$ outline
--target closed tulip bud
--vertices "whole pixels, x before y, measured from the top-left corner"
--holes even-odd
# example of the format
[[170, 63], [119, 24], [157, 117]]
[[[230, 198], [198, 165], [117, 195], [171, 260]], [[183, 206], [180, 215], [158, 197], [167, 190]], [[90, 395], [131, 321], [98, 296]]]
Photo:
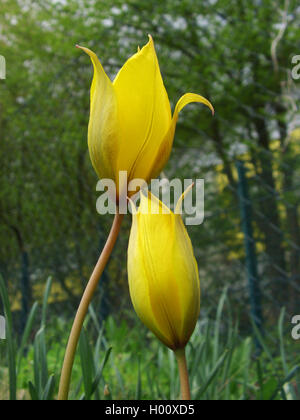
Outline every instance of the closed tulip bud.
[[[199, 102], [205, 104], [213, 111], [211, 103], [201, 96], [190, 93], [184, 95], [178, 102], [172, 117], [169, 99], [162, 78], [152, 38], [150, 37], [149, 42], [128, 60], [121, 69], [113, 82], [109, 79], [95, 53], [86, 48], [79, 47], [89, 55], [94, 67], [94, 75], [91, 90], [91, 100], [90, 119], [88, 133], [88, 143], [91, 160], [99, 178], [111, 179], [115, 182], [118, 202], [120, 195], [125, 196], [132, 194], [127, 191], [129, 181], [135, 179], [141, 179], [147, 182], [158, 176], [168, 160], [171, 152], [179, 112], [190, 102]], [[127, 172], [126, 185], [119, 185], [119, 174], [122, 170]]]
[[168, 347], [175, 351], [185, 347], [193, 332], [199, 315], [200, 307], [200, 285], [197, 264], [195, 259], [191, 242], [180, 214], [175, 214], [149, 192], [147, 197], [141, 193], [141, 201], [138, 211], [133, 211], [133, 222], [130, 236], [128, 252], [128, 274], [130, 293], [134, 308], [141, 321]]

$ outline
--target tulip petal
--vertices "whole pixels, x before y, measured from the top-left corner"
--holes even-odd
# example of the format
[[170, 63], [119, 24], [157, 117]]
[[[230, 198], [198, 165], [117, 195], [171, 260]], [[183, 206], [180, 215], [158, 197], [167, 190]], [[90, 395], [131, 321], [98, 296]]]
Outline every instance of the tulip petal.
[[150, 192], [148, 192], [146, 196], [145, 193], [142, 189], [140, 196], [141, 197], [139, 209], [139, 213], [144, 214], [150, 214], [154, 215], [161, 214], [172, 214], [172, 212], [166, 205]]
[[[160, 340], [170, 348], [175, 349], [184, 347], [193, 331], [199, 313], [200, 289], [197, 265], [193, 253], [192, 245], [181, 218], [170, 211], [166, 215], [164, 211], [166, 206], [149, 192], [147, 197], [141, 194], [141, 202], [138, 213], [133, 216], [133, 226], [130, 237], [128, 255], [128, 272], [130, 292], [134, 307], [137, 313], [146, 326], [154, 332]], [[154, 208], [155, 214], [148, 212]]]
[[181, 97], [177, 103], [169, 129], [152, 163], [152, 179], [158, 176], [168, 161], [170, 156], [173, 144], [176, 126], [180, 112], [184, 107], [190, 103], [201, 103], [209, 107], [214, 115], [214, 109], [211, 103], [206, 99], [203, 96], [191, 93], [187, 93]]
[[[184, 224], [180, 215], [176, 215], [175, 232], [176, 241], [174, 244], [172, 252], [174, 263], [174, 271], [176, 274], [176, 285], [180, 291], [180, 295], [181, 322], [178, 333], [182, 345], [185, 345], [189, 339], [194, 329], [200, 310], [200, 286], [198, 266], [195, 257], [194, 257], [192, 244]], [[185, 280], [189, 278], [189, 282]]]
[[117, 111], [117, 101], [112, 82], [106, 74], [96, 54], [87, 48], [77, 46], [90, 56], [94, 69], [94, 74], [91, 89], [91, 102], [90, 119], [88, 133], [88, 143], [91, 160], [99, 178], [107, 178], [114, 179], [117, 169], [113, 162], [117, 162], [118, 148], [119, 127]]
[[113, 83], [117, 98], [118, 104], [118, 112], [120, 124], [122, 140], [118, 163], [119, 170], [129, 170], [129, 180], [135, 178], [148, 179], [149, 167], [147, 163], [159, 147], [161, 140], [166, 134], [169, 128], [171, 121], [171, 112], [170, 105], [167, 93], [163, 83], [152, 37], [146, 45], [128, 60], [122, 68]]
[[[175, 211], [176, 223], [176, 237], [177, 239], [176, 246], [173, 251], [173, 257], [176, 263], [179, 263], [176, 269], [180, 283], [178, 286], [182, 292], [180, 295], [181, 299], [180, 306], [181, 304], [182, 314], [181, 337], [190, 336], [194, 329], [194, 325], [189, 321], [192, 319], [196, 320], [199, 314], [200, 308], [200, 291], [199, 272], [197, 262], [193, 255], [193, 249], [192, 244], [180, 214], [182, 203], [187, 194], [189, 194], [194, 186], [192, 182], [186, 189], [180, 197], [176, 205]], [[192, 284], [180, 281], [185, 278], [191, 279]]]
[[180, 98], [176, 105], [176, 106], [173, 117], [173, 123], [175, 119], [175, 125], [177, 121], [179, 113], [185, 106], [191, 103], [201, 103], [207, 106], [211, 109], [211, 110], [214, 115], [214, 109], [212, 105], [207, 99], [200, 95], [191, 93], [187, 93]]
[[183, 201], [186, 195], [191, 191], [194, 186], [194, 182], [191, 184], [190, 184], [179, 198], [176, 204], [175, 211], [174, 213], [177, 214], [181, 214], [182, 204]]
[[141, 320], [163, 343], [169, 347], [172, 347], [174, 341], [168, 329], [163, 327], [166, 325], [164, 318], [161, 322], [161, 317], [157, 316], [157, 312], [153, 303], [153, 286], [152, 273], [149, 274], [147, 269], [149, 262], [149, 257], [144, 251], [144, 235], [145, 231], [142, 223], [140, 224], [140, 214], [134, 214], [129, 243], [128, 252], [129, 257], [128, 260], [128, 276], [131, 299], [135, 310]]

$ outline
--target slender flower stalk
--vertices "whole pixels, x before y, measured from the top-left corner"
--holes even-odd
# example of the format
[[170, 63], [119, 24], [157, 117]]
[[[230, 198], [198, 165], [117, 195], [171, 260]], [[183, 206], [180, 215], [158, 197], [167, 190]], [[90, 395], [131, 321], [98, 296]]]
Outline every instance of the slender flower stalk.
[[[94, 75], [91, 87], [90, 116], [88, 135], [88, 145], [92, 164], [100, 179], [110, 179], [115, 182], [116, 190], [115, 204], [119, 206], [109, 237], [85, 290], [74, 321], [67, 347], [61, 375], [58, 400], [66, 400], [68, 396], [74, 358], [84, 320], [99, 281], [116, 241], [122, 220], [120, 203], [122, 198], [130, 197], [133, 193], [129, 187], [129, 182], [139, 179], [148, 183], [159, 175], [169, 159], [173, 143], [177, 121], [181, 110], [191, 102], [198, 102], [207, 106], [214, 112], [213, 106], [206, 98], [189, 92], [180, 98], [172, 115], [169, 99], [162, 79], [153, 40], [149, 35], [149, 42], [140, 50], [126, 61], [113, 82], [109, 79], [95, 53], [85, 47], [79, 47], [90, 56], [94, 69]], [[161, 340], [165, 344], [174, 350], [184, 348], [192, 333], [199, 313], [200, 295], [200, 288], [197, 268], [190, 241], [181, 220], [172, 215], [161, 224], [164, 231], [164, 242], [171, 243], [172, 247], [166, 247], [164, 258], [169, 257], [169, 266], [176, 265], [169, 278], [163, 268], [157, 272], [163, 276], [162, 291], [156, 284], [156, 274], [144, 268], [142, 263], [135, 269], [136, 258], [142, 257], [135, 249], [135, 238], [147, 249], [147, 223], [141, 223], [141, 228], [137, 229], [137, 219], [132, 230], [130, 250], [132, 255], [129, 259], [131, 293], [136, 310], [144, 321]], [[156, 226], [154, 237], [154, 253], [151, 257], [160, 264], [161, 253]], [[147, 287], [141, 284], [144, 273], [152, 285], [150, 295], [145, 293]], [[129, 177], [126, 181], [119, 181], [119, 173], [126, 171]], [[168, 322], [169, 313], [172, 323]], [[151, 218], [150, 226], [155, 221]]]
[[98, 285], [99, 280], [106, 266], [115, 244], [119, 233], [123, 217], [119, 212], [117, 212], [109, 235], [106, 243], [97, 263], [91, 276], [81, 300], [73, 325], [70, 335], [65, 355], [60, 381], [58, 399], [61, 400], [67, 400], [68, 398], [71, 376], [75, 355], [83, 323], [92, 299]]
[[185, 349], [181, 349], [174, 352], [175, 354], [178, 366], [180, 379], [181, 395], [181, 399], [184, 400], [189, 400], [191, 399], [190, 390], [189, 378], [188, 373], [186, 357], [185, 353]]

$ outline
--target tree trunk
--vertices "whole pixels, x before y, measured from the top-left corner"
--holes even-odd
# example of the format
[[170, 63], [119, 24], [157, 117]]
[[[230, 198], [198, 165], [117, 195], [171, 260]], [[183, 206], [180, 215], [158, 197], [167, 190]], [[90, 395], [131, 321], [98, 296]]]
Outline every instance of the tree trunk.
[[278, 303], [278, 309], [286, 304], [288, 296], [287, 290], [288, 278], [286, 271], [285, 250], [283, 244], [283, 235], [281, 227], [278, 205], [276, 197], [277, 193], [273, 170], [273, 157], [270, 148], [270, 143], [269, 136], [265, 121], [261, 118], [257, 118], [254, 122], [258, 138], [260, 148], [257, 152], [257, 158], [260, 167], [258, 175], [262, 183], [261, 188], [263, 191], [262, 196], [269, 196], [267, 199], [259, 201], [258, 210], [254, 212], [257, 224], [264, 235], [265, 241], [265, 251], [267, 255], [267, 262], [265, 274], [267, 276], [269, 287], [267, 293], [272, 295], [272, 299]]

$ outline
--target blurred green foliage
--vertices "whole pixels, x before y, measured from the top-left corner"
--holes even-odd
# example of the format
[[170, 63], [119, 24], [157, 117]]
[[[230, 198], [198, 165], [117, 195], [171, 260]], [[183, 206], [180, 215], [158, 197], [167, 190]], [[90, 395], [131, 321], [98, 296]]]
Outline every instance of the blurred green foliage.
[[[225, 315], [230, 317], [230, 305], [225, 291], [218, 305], [218, 314], [215, 320], [204, 318], [198, 324], [187, 351], [193, 400], [295, 400], [299, 398], [300, 372], [299, 353], [289, 351], [293, 340], [285, 341], [280, 356], [273, 356], [268, 341], [259, 336], [264, 350], [260, 355], [253, 356], [253, 341], [249, 336], [243, 339], [239, 338], [239, 327], [232, 320], [227, 322], [225, 332], [223, 320]], [[92, 306], [81, 337], [73, 372], [70, 399], [155, 399], [162, 400], [179, 398], [179, 382], [174, 354], [159, 343], [146, 328], [140, 326], [131, 315], [131, 326], [122, 318], [109, 317], [100, 328]], [[21, 399], [47, 400], [55, 398], [66, 341], [65, 331], [71, 326], [63, 317], [56, 318], [46, 317], [47, 301], [51, 285], [49, 279], [43, 309], [33, 310], [23, 338], [23, 345], [14, 354], [16, 363], [9, 364], [9, 369], [2, 365], [0, 369], [0, 399], [14, 398]], [[15, 337], [11, 337], [9, 329], [9, 343], [1, 343], [2, 356], [11, 357], [11, 345], [16, 344]], [[12, 387], [9, 395], [7, 387], [8, 375], [13, 378]], [[280, 320], [279, 327], [278, 340], [283, 342], [283, 337]], [[1, 279], [1, 296], [6, 293]], [[39, 318], [41, 318], [40, 328], [37, 328]], [[9, 304], [6, 308], [6, 315], [9, 311]]]
[[[215, 319], [218, 301], [226, 284], [231, 301], [232, 317], [240, 320], [239, 338], [243, 341], [236, 345], [235, 358], [245, 358], [246, 367], [228, 384], [220, 382], [220, 371], [214, 385], [201, 396], [216, 398], [220, 391], [223, 397], [252, 398], [269, 396], [287, 373], [280, 370], [274, 381], [271, 367], [263, 361], [255, 363], [246, 354], [250, 328], [248, 293], [245, 281], [244, 251], [237, 197], [236, 158], [247, 161], [250, 193], [253, 203], [253, 219], [265, 318], [268, 325], [267, 331], [272, 337], [282, 306], [287, 308], [284, 331], [289, 328], [289, 315], [299, 310], [300, 298], [299, 290], [300, 270], [299, 180], [300, 164], [299, 82], [291, 79], [292, 57], [299, 53], [299, 8], [297, 0], [284, 1], [198, 0], [96, 0], [45, 1], [41, 0], [2, 0], [0, 19], [0, 54], [6, 58], [7, 78], [0, 81], [0, 270], [4, 276], [12, 305], [14, 327], [18, 317], [21, 331], [35, 299], [42, 300], [45, 277], [52, 276], [53, 284], [49, 302], [51, 321], [46, 336], [52, 347], [47, 351], [49, 372], [57, 372], [69, 319], [73, 315], [81, 293], [105, 240], [112, 218], [96, 215], [96, 177], [89, 162], [86, 140], [89, 111], [89, 93], [92, 71], [89, 59], [74, 48], [76, 43], [92, 48], [98, 55], [109, 75], [113, 78], [128, 57], [147, 41], [148, 32], [153, 36], [165, 84], [173, 107], [180, 96], [189, 91], [204, 95], [212, 101], [217, 112], [214, 119], [204, 107], [191, 106], [181, 114], [171, 160], [163, 175], [169, 178], [206, 178], [206, 218], [203, 225], [189, 228], [199, 266], [202, 286], [202, 320]], [[115, 324], [122, 315], [127, 323], [132, 322], [126, 275], [126, 251], [130, 221], [128, 217], [94, 303], [96, 318], [110, 316], [109, 321], [114, 334], [108, 334], [106, 352], [126, 330], [125, 320], [119, 330]], [[141, 372], [155, 355], [149, 375], [153, 378], [169, 356], [154, 343], [146, 348], [142, 339], [139, 345], [137, 329], [133, 328], [127, 351], [119, 348], [113, 360], [119, 360], [120, 375], [108, 361], [105, 367], [113, 396], [135, 396], [139, 361], [132, 362], [132, 350], [143, 351]], [[28, 359], [21, 360], [22, 386], [39, 397], [53, 395], [53, 379], [44, 372], [43, 377], [32, 376], [30, 389], [26, 375], [33, 371], [30, 363], [45, 361], [43, 328], [35, 338], [34, 348], [29, 344]], [[143, 371], [141, 390], [143, 397], [168, 395], [169, 367], [159, 388], [144, 387], [145, 375]], [[203, 385], [217, 363], [205, 360], [205, 370], [194, 384], [194, 389]], [[85, 387], [98, 369], [99, 354], [95, 353], [98, 364], [87, 368]], [[79, 358], [73, 374], [78, 383], [81, 374]], [[120, 386], [127, 374], [132, 380], [126, 390]], [[195, 341], [195, 347], [210, 346], [212, 341]], [[280, 354], [273, 335], [272, 354]], [[292, 341], [287, 348], [291, 360], [295, 345]], [[95, 344], [98, 338], [94, 336], [81, 345]], [[176, 396], [177, 386], [173, 384], [172, 395]], [[282, 361], [275, 358], [276, 370]], [[132, 363], [121, 363], [127, 356]], [[77, 395], [84, 393], [82, 384]]]
[[[247, 295], [244, 288], [243, 244], [236, 198], [236, 177], [234, 159], [242, 158], [248, 161], [251, 174], [251, 195], [255, 203], [254, 221], [260, 256], [260, 271], [268, 297], [277, 301], [279, 307], [289, 302], [292, 308], [300, 301], [292, 284], [299, 280], [299, 252], [300, 246], [298, 177], [299, 173], [299, 131], [297, 103], [300, 91], [290, 78], [291, 62], [299, 37], [297, 1], [289, 1], [286, 29], [272, 57], [271, 49], [282, 25], [285, 2], [207, 1], [102, 1], [72, 0], [61, 2], [2, 0], [0, 51], [7, 61], [7, 79], [0, 82], [0, 184], [0, 259], [1, 271], [9, 281], [10, 293], [20, 300], [22, 294], [28, 300], [41, 295], [40, 279], [51, 274], [57, 284], [55, 301], [67, 299], [69, 309], [73, 308], [94, 264], [111, 222], [110, 217], [98, 217], [95, 211], [96, 194], [95, 189], [96, 178], [88, 158], [86, 139], [89, 110], [89, 92], [92, 69], [87, 57], [73, 47], [79, 43], [95, 50], [109, 75], [113, 77], [128, 57], [147, 41], [147, 33], [151, 33], [155, 40], [159, 61], [171, 102], [175, 104], [180, 95], [188, 91], [197, 92], [209, 98], [216, 108], [216, 118], [211, 118], [208, 110], [195, 105], [184, 112], [177, 130], [173, 154], [164, 175], [168, 177], [190, 178], [203, 177], [206, 181], [206, 218], [204, 226], [189, 228], [201, 267], [204, 288], [213, 300], [226, 281], [239, 291], [236, 300], [246, 304]], [[116, 261], [107, 272], [110, 282], [127, 293], [126, 272], [123, 268], [127, 241], [126, 232], [131, 222], [127, 220], [122, 241], [115, 253]], [[109, 296], [119, 306], [118, 298], [112, 289]], [[23, 290], [17, 278], [23, 280]]]

